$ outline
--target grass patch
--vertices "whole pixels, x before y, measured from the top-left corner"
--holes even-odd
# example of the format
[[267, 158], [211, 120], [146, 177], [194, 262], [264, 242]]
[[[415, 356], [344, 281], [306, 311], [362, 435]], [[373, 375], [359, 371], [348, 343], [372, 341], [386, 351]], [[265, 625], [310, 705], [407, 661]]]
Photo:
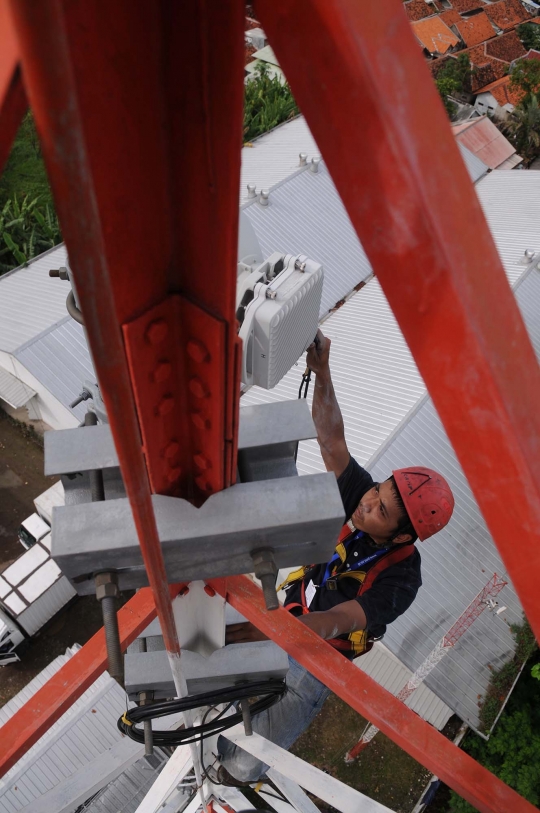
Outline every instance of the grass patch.
[[431, 773], [380, 732], [350, 767], [344, 763], [345, 753], [358, 741], [367, 721], [336, 696], [331, 694], [322, 711], [306, 732], [301, 736], [290, 750], [294, 754], [398, 813], [411, 813]]
[[6, 202], [15, 196], [20, 199], [28, 196], [31, 200], [39, 196], [41, 206], [53, 206], [52, 195], [32, 114], [29, 110], [25, 116], [16, 137], [9, 157], [0, 179], [0, 209], [4, 206]]

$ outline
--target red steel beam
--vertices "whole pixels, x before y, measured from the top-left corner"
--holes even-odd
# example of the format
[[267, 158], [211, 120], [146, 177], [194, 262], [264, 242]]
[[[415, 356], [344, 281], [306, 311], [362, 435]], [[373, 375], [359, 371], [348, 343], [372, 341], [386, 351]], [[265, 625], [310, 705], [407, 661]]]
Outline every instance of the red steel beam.
[[28, 106], [19, 63], [19, 49], [9, 9], [7, 0], [0, 0], [0, 174], [10, 153], [12, 144], [20, 124]]
[[537, 809], [450, 741], [318, 636], [283, 609], [271, 612], [266, 611], [261, 591], [247, 576], [236, 576], [225, 579], [208, 580], [209, 584], [236, 609], [350, 706], [371, 722], [398, 745], [483, 813], [532, 813]]
[[540, 369], [487, 225], [427, 67], [399, 0], [296, 0], [256, 0], [257, 13], [319, 147], [354, 226], [415, 359], [535, 633], [540, 639], [540, 603], [537, 598], [540, 566]]
[[[197, 378], [193, 390], [216, 407], [214, 418], [224, 427], [209, 449], [193, 447], [189, 463], [194, 483], [198, 464], [219, 473], [214, 489], [231, 483], [235, 467], [235, 428], [239, 394], [236, 369], [238, 347], [234, 314], [236, 278], [239, 170], [242, 123], [243, 7], [241, 0], [223, 4], [214, 0], [186, 3], [120, 0], [114, 3], [13, 0], [10, 5], [20, 45], [25, 78], [75, 279], [96, 372], [106, 406], [150, 584], [153, 589], [167, 651], [177, 658], [180, 650], [167, 588], [167, 580], [151, 499], [151, 491], [140, 425], [147, 451], [159, 440], [163, 444], [157, 465], [168, 465], [169, 456], [189, 450], [196, 421], [202, 422], [202, 433], [212, 420], [193, 409], [192, 420], [176, 421], [176, 437], [160, 435], [161, 404], [150, 400], [137, 410], [121, 330], [176, 295], [221, 323], [220, 374], [227, 383], [206, 399], [205, 382]], [[155, 368], [141, 389], [149, 391], [165, 370], [183, 370], [185, 345], [177, 341], [163, 342], [163, 320], [153, 328], [152, 317], [130, 346], [132, 360], [150, 345], [162, 345], [166, 359], [154, 358]], [[206, 358], [195, 331], [192, 352], [202, 367]], [[170, 385], [180, 399], [188, 381], [179, 375]], [[167, 471], [173, 479], [186, 475], [178, 464]], [[167, 395], [163, 413], [175, 399]], [[195, 320], [195, 330], [205, 323]]]
[[[2, 735], [0, 741], [0, 777], [4, 775], [43, 734], [52, 726], [107, 668], [107, 656], [104, 632], [102, 628], [43, 686], [2, 727]], [[121, 646], [124, 651], [156, 616], [156, 607], [152, 591], [148, 588], [143, 588], [119, 610], [118, 616]], [[176, 594], [183, 585], [175, 585], [171, 590]]]

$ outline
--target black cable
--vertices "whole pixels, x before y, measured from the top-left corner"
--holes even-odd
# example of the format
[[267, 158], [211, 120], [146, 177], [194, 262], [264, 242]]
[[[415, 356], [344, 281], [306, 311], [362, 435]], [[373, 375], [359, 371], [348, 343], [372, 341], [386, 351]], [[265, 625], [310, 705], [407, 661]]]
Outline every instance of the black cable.
[[[225, 703], [231, 703], [246, 698], [259, 697], [250, 707], [250, 711], [253, 716], [271, 707], [282, 698], [286, 691], [285, 681], [274, 681], [270, 680], [235, 686], [215, 692], [200, 693], [192, 696], [132, 708], [118, 720], [117, 726], [121, 733], [140, 743], [144, 743], [144, 731], [137, 726], [145, 721], [159, 718], [205, 706], [215, 706]], [[242, 721], [242, 712], [240, 711], [222, 720], [220, 715], [213, 720], [195, 727], [176, 730], [153, 730], [153, 741], [155, 746], [173, 746], [197, 742], [202, 738], [219, 734]]]
[[303, 398], [307, 398], [308, 391], [312, 373], [311, 369], [307, 368], [306, 369], [302, 377], [302, 378], [299, 390], [298, 397], [299, 399]]

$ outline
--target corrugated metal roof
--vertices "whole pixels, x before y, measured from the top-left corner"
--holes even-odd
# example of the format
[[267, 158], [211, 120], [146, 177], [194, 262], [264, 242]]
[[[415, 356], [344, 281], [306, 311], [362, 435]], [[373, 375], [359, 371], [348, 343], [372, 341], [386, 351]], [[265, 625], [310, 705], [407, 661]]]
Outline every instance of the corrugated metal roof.
[[493, 237], [511, 285], [515, 284], [524, 271], [524, 266], [520, 264], [525, 248], [540, 250], [540, 173], [516, 171], [517, 172], [492, 171], [476, 185], [476, 190], [488, 222]]
[[[427, 399], [413, 417], [405, 421], [385, 450], [369, 467], [375, 479], [386, 479], [392, 470], [415, 463], [430, 466], [441, 472], [450, 481], [455, 497], [454, 515], [448, 526], [427, 543], [421, 546], [423, 584], [412, 607], [390, 626], [384, 640], [386, 646], [412, 670], [418, 668], [440, 639], [496, 571], [501, 576], [505, 570], [471, 491], [430, 399]], [[426, 684], [465, 721], [475, 729], [478, 725], [478, 700], [487, 690], [493, 669], [497, 669], [513, 656], [514, 642], [506, 622], [517, 623], [521, 620], [521, 608], [513, 588], [509, 585], [500, 593], [499, 601], [508, 608], [503, 617], [485, 611], [459, 641], [454, 650], [446, 656], [444, 663], [427, 678]]]
[[[412, 671], [405, 666], [397, 657], [380, 642], [376, 642], [371, 651], [355, 660], [355, 665], [358, 667], [395, 696], [405, 685], [412, 675]], [[454, 712], [423, 683], [416, 690], [407, 701], [407, 705], [421, 717], [439, 730], [442, 730]]]
[[[31, 803], [72, 775], [123, 738], [116, 726], [116, 721], [126, 708], [125, 693], [108, 674], [104, 673], [37, 742], [0, 781], [0, 813], [15, 813]], [[65, 656], [58, 657], [0, 710], [0, 723], [4, 724], [76, 651], [76, 647], [67, 651]], [[139, 747], [133, 742], [133, 748]]]
[[483, 116], [460, 124], [456, 124], [452, 128], [459, 143], [480, 159], [491, 169], [497, 169], [512, 156], [516, 153], [515, 149], [487, 116]]
[[472, 181], [474, 183], [483, 177], [489, 170], [488, 166], [477, 156], [475, 155], [458, 141], [458, 147]]
[[258, 190], [272, 187], [291, 175], [299, 169], [299, 153], [306, 152], [309, 158], [320, 155], [318, 148], [304, 118], [300, 116], [275, 128], [270, 132], [254, 140], [251, 146], [247, 146], [242, 149], [242, 158], [240, 192], [240, 203], [247, 201], [247, 184], [255, 184]]
[[[83, 328], [70, 317], [65, 315], [62, 321], [17, 350], [14, 355], [39, 382], [67, 408], [81, 391], [85, 379], [95, 380], [95, 375]], [[84, 402], [70, 411], [82, 421], [87, 408]]]
[[[386, 477], [391, 470], [417, 461], [440, 470], [451, 482], [456, 494], [456, 511], [449, 528], [421, 548], [424, 585], [411, 609], [390, 627], [384, 644], [414, 671], [495, 571], [504, 574], [502, 563], [459, 466], [379, 284], [374, 278], [325, 321], [324, 331], [332, 340], [331, 366], [336, 393], [344, 418], [350, 452], [378, 478]], [[527, 247], [540, 252], [540, 173], [491, 172], [476, 187], [510, 283], [514, 286], [522, 278], [516, 294], [536, 350], [540, 358], [540, 274], [532, 272], [525, 278], [526, 267], [520, 262]], [[515, 645], [504, 618], [485, 612], [426, 683], [445, 703], [474, 727], [478, 724], [478, 695], [485, 693], [491, 674], [489, 665], [496, 669], [510, 658]], [[272, 392], [253, 388], [242, 397], [241, 405], [296, 397], [304, 364], [299, 363]], [[299, 444], [298, 467], [301, 474], [324, 470], [316, 441]], [[500, 603], [509, 606], [505, 617], [512, 623], [520, 620], [521, 609], [513, 588], [508, 585], [501, 594]]]
[[12, 271], [0, 277], [0, 350], [11, 352], [40, 333], [64, 318], [66, 313], [65, 302], [70, 289], [69, 282], [48, 277], [49, 270], [66, 264], [67, 256], [66, 247], [62, 244], [42, 254], [25, 267]]
[[0, 368], [0, 398], [7, 402], [11, 406], [16, 409], [23, 406], [37, 393], [10, 373], [2, 368]]
[[301, 253], [322, 263], [325, 271], [321, 308], [321, 316], [372, 273], [369, 262], [354, 230], [326, 166], [321, 162], [317, 174], [307, 168], [273, 188], [270, 194], [269, 205], [261, 206], [257, 201], [247, 204], [242, 208], [253, 227], [265, 258], [275, 251], [294, 254]]

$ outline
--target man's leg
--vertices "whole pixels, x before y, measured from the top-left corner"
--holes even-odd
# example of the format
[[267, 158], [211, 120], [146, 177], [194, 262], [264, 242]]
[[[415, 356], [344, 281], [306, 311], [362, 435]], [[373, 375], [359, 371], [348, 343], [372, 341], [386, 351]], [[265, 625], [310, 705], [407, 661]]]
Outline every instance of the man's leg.
[[[286, 680], [288, 691], [284, 698], [272, 707], [253, 718], [253, 731], [287, 750], [307, 728], [320, 711], [331, 691], [289, 656], [289, 670]], [[224, 768], [237, 780], [255, 782], [269, 769], [266, 765], [222, 736], [218, 739], [218, 748]]]

